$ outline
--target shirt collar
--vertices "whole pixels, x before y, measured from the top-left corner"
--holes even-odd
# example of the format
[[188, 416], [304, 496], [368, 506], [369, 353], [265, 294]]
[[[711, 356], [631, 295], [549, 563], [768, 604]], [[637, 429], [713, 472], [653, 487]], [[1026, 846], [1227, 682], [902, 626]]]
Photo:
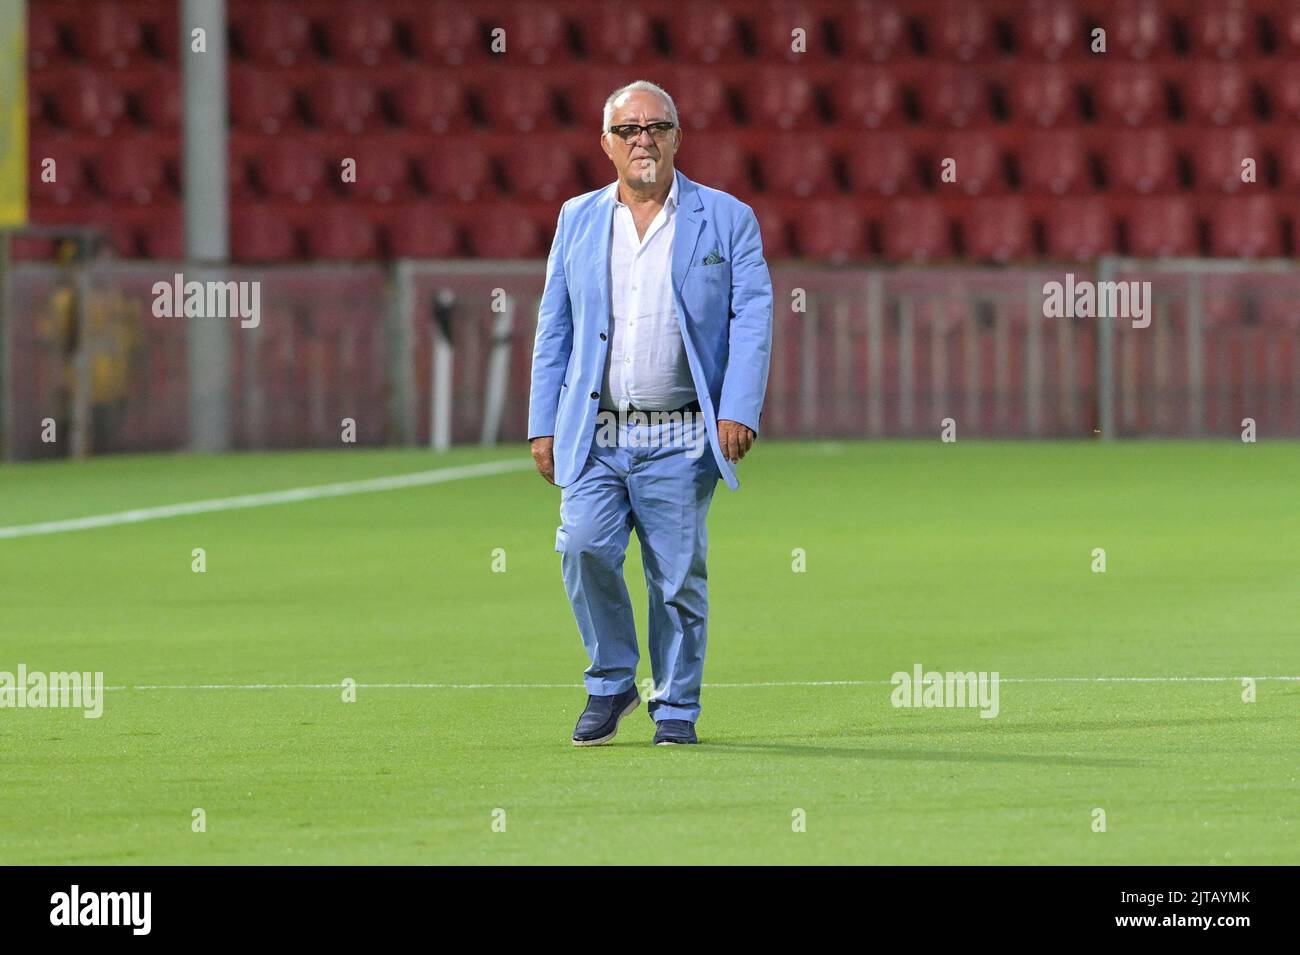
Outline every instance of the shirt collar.
[[[670, 204], [674, 209], [678, 202], [679, 188], [678, 173], [674, 168], [672, 185], [666, 200], [666, 205]], [[611, 197], [617, 206], [626, 206], [619, 197], [619, 180], [615, 180], [611, 185], [610, 190]]]

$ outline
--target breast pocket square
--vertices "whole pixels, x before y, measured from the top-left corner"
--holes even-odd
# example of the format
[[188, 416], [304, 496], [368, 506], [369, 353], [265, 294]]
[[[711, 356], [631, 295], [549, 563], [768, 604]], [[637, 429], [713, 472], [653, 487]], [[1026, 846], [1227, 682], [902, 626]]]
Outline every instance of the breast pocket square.
[[717, 249], [714, 249], [705, 256], [701, 262], [701, 265], [707, 266], [721, 263], [725, 261]]

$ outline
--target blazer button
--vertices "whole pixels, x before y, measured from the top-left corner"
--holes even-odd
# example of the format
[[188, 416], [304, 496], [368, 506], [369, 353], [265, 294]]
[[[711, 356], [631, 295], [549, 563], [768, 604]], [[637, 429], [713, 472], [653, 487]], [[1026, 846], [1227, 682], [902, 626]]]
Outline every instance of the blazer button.
[[599, 336], [600, 340], [604, 341], [608, 338], [607, 337], [606, 333], [600, 333]]
[[597, 392], [592, 392], [589, 396], [593, 399], [598, 399], [599, 397], [599, 393]]

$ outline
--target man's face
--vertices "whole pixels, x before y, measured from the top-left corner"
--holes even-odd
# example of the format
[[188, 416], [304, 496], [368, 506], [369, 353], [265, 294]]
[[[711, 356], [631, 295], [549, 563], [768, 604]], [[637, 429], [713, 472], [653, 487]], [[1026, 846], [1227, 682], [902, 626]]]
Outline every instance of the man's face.
[[[681, 130], [678, 126], [657, 139], [649, 130], [641, 130], [632, 144], [625, 142], [622, 137], [606, 132], [602, 136], [602, 146], [623, 181], [635, 187], [642, 184], [668, 181], [673, 173], [673, 160], [681, 141]], [[624, 94], [615, 102], [609, 126], [636, 124], [643, 126], [671, 122], [665, 103], [657, 94], [642, 90], [634, 90]]]

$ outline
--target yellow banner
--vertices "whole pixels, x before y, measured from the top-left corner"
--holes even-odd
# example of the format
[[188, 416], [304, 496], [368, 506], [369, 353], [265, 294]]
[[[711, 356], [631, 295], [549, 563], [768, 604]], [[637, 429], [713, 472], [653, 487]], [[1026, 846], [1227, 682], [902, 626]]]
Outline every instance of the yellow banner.
[[28, 128], [26, 75], [27, 67], [26, 42], [26, 0], [3, 0], [0, 4], [0, 228], [25, 224], [27, 220], [27, 132]]

